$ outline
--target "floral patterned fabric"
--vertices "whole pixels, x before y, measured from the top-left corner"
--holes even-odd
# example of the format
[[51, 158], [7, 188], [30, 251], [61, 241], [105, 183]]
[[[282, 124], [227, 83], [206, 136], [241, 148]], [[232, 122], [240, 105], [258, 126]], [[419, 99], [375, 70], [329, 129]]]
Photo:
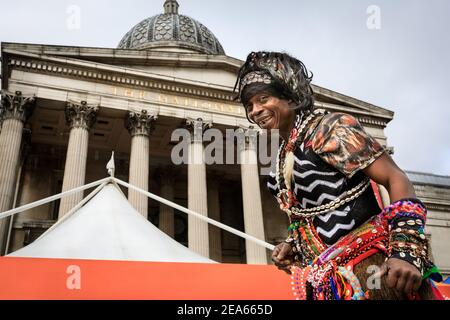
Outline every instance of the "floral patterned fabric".
[[342, 113], [330, 113], [325, 115], [318, 125], [311, 138], [312, 148], [316, 154], [320, 156], [324, 161], [334, 167], [342, 173], [349, 179], [358, 171], [367, 167], [377, 159], [385, 150], [375, 139], [368, 134], [357, 120], [353, 116]]

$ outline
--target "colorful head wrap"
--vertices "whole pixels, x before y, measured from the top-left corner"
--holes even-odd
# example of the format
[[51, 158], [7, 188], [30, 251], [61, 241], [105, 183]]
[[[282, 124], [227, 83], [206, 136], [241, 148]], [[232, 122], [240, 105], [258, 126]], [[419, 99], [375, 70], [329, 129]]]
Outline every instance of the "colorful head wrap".
[[313, 92], [310, 85], [312, 78], [312, 73], [308, 72], [306, 68], [302, 62], [284, 53], [272, 52], [253, 52], [248, 55], [246, 62], [239, 71], [238, 78], [234, 89], [238, 88], [238, 98], [242, 99], [242, 93], [246, 86], [255, 83], [276, 84], [282, 87], [287, 96], [295, 102], [301, 109], [312, 109], [313, 105]]
[[272, 83], [273, 78], [269, 75], [259, 71], [253, 71], [255, 72], [250, 72], [248, 73], [242, 78], [241, 83], [241, 87], [243, 88], [247, 85], [254, 83], [263, 83], [268, 84]]

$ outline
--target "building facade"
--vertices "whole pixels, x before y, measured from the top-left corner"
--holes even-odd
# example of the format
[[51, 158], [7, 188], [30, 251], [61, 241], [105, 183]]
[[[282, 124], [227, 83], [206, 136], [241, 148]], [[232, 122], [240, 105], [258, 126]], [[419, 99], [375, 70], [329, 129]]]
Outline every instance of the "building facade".
[[430, 174], [419, 172], [407, 171], [406, 173], [413, 184], [417, 195], [425, 204], [428, 210], [427, 222], [425, 232], [430, 239], [431, 245], [431, 253], [433, 260], [446, 278], [450, 276], [450, 212], [450, 176], [446, 176]]
[[[171, 152], [178, 141], [172, 141], [172, 133], [178, 128], [185, 128], [192, 132], [213, 127], [223, 132], [230, 129], [252, 130], [243, 108], [235, 99], [234, 87], [237, 72], [243, 61], [227, 56], [219, 41], [208, 28], [192, 18], [179, 14], [177, 1], [166, 0], [164, 4], [164, 13], [145, 19], [125, 34], [117, 49], [76, 47], [13, 43], [2, 43], [2, 95], [0, 143], [0, 212], [106, 177], [105, 164], [115, 150], [116, 177], [271, 243], [277, 243], [286, 237], [287, 219], [265, 187], [265, 177], [254, 163], [213, 164], [197, 163], [176, 165], [171, 158]], [[124, 190], [133, 206], [162, 230], [193, 250], [220, 262], [239, 263], [268, 263], [269, 252], [251, 243], [166, 207], [135, 192]], [[36, 208], [0, 222], [1, 253], [14, 251], [30, 243], [70, 210], [84, 195], [76, 194], [51, 204]], [[382, 145], [388, 146], [384, 130], [393, 117], [392, 111], [314, 85], [316, 107], [353, 114]], [[189, 155], [201, 159], [207, 143], [195, 138], [190, 140]], [[256, 147], [249, 142], [237, 157], [257, 157]], [[435, 245], [441, 250], [447, 246], [441, 243]]]

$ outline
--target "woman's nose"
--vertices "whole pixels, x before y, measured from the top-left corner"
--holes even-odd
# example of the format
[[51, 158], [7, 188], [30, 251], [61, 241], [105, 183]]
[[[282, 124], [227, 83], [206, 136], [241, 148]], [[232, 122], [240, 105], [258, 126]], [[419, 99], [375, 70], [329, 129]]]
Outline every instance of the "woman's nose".
[[260, 114], [263, 110], [262, 106], [260, 104], [256, 103], [252, 105], [252, 110], [249, 115], [249, 116], [254, 117]]

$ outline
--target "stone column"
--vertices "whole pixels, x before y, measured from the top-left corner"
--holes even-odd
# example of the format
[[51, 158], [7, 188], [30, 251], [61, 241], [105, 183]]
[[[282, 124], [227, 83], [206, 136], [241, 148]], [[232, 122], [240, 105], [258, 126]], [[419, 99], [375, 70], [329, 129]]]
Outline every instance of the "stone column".
[[[220, 179], [216, 177], [208, 180], [208, 214], [211, 219], [218, 221], [220, 221], [220, 212], [219, 191]], [[209, 225], [210, 252], [210, 258], [218, 262], [222, 261], [221, 229], [213, 225]]]
[[[253, 236], [261, 240], [265, 240], [263, 217], [260, 188], [256, 148], [257, 146], [257, 132], [253, 129], [248, 129], [243, 131], [245, 132], [245, 142], [243, 146], [238, 146], [238, 151], [240, 155], [243, 204], [245, 233]], [[267, 264], [266, 248], [265, 248], [250, 241], [246, 240], [246, 255], [248, 264]]]
[[[153, 123], [156, 119], [156, 115], [149, 115], [145, 109], [140, 112], [128, 112], [125, 125], [131, 136], [131, 148], [129, 174], [129, 183], [146, 191], [148, 191], [149, 181], [149, 137], [153, 127]], [[128, 192], [128, 199], [132, 206], [146, 218], [148, 217], [148, 197], [134, 190], [130, 189]]]
[[[171, 172], [169, 168], [161, 168], [159, 171], [160, 192], [160, 196], [165, 199], [169, 201], [174, 201], [174, 193], [175, 175]], [[161, 230], [174, 239], [175, 234], [174, 209], [171, 207], [160, 203], [159, 220], [159, 229]]]
[[[188, 168], [188, 208], [207, 217], [208, 208], [207, 207], [207, 191], [206, 168], [204, 160], [204, 148], [202, 140], [203, 130], [211, 126], [211, 123], [204, 123], [202, 119], [193, 120], [189, 118], [186, 122], [187, 127], [191, 130], [191, 142], [189, 147]], [[209, 257], [209, 234], [208, 223], [200, 220], [190, 215], [188, 218], [188, 238], [189, 248], [205, 257]]]
[[[88, 105], [85, 100], [80, 103], [68, 102], [65, 110], [66, 122], [70, 129], [63, 181], [62, 192], [67, 191], [85, 184], [85, 180], [87, 157], [88, 150], [89, 132], [95, 122], [97, 112], [99, 107]], [[67, 196], [61, 199], [58, 217], [60, 219], [69, 211], [83, 199], [83, 192], [80, 192]]]
[[[13, 93], [2, 90], [0, 106], [0, 118], [3, 122], [0, 134], [0, 213], [11, 209], [14, 196], [16, 180], [17, 168], [19, 161], [20, 151], [22, 139], [22, 133], [24, 124], [31, 113], [34, 105], [35, 97], [24, 97], [20, 91]], [[0, 219], [0, 255], [4, 255], [9, 223], [9, 218]]]

